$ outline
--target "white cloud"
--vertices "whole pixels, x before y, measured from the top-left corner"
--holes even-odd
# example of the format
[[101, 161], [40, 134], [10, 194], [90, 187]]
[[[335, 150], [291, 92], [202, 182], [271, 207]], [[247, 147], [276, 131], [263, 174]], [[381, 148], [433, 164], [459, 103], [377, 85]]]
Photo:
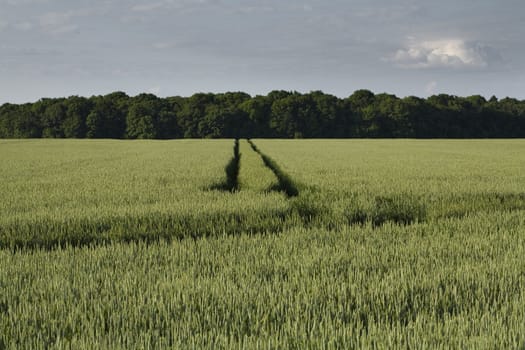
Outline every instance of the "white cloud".
[[161, 1], [149, 2], [144, 2], [133, 5], [130, 9], [133, 12], [144, 13], [153, 12], [157, 12], [160, 10], [173, 10], [186, 11], [201, 7], [204, 7], [217, 4], [217, 0], [159, 0]]
[[73, 14], [72, 12], [49, 12], [39, 16], [39, 21], [41, 26], [46, 27], [60, 26], [70, 21]]
[[406, 68], [418, 68], [422, 69], [429, 68], [453, 68], [457, 69], [464, 68], [484, 68], [497, 59], [499, 55], [492, 48], [483, 45], [478, 42], [470, 42], [459, 39], [424, 41], [417, 42], [412, 39], [408, 46], [398, 50], [385, 60], [392, 62], [401, 67]]
[[160, 86], [156, 86], [149, 88], [147, 91], [147, 92], [155, 95], [159, 95], [159, 94], [161, 90]]
[[79, 18], [105, 13], [105, 8], [102, 6], [97, 8], [83, 9], [78, 9], [69, 11], [57, 12], [48, 12], [37, 16], [38, 23], [43, 30], [52, 34], [62, 34], [71, 32], [77, 30], [80, 26], [76, 23]]
[[20, 22], [15, 24], [14, 26], [17, 30], [24, 31], [28, 31], [32, 29], [33, 28], [33, 24], [29, 22], [25, 21], [27, 22]]
[[[8, 5], [14, 6], [21, 5], [27, 5], [36, 4], [47, 3], [50, 1], [48, 0], [5, 0], [4, 2]], [[2, 1], [0, 1], [0, 4], [2, 4]]]
[[161, 2], [155, 2], [153, 3], [147, 3], [134, 5], [131, 9], [132, 11], [139, 12], [147, 12], [155, 10], [164, 6], [165, 4]]
[[53, 34], [62, 34], [76, 31], [79, 27], [78, 25], [74, 24], [67, 24], [65, 25], [56, 27], [49, 31]]
[[252, 6], [238, 6], [233, 9], [234, 14], [235, 13], [250, 14], [265, 13], [270, 13], [276, 11], [276, 9], [272, 6], [258, 5], [254, 5]]
[[430, 95], [434, 94], [438, 85], [436, 81], [430, 81], [430, 82], [426, 84], [425, 88], [425, 92]]
[[175, 43], [165, 42], [157, 42], [152, 45], [153, 48], [159, 50], [170, 49], [176, 47], [176, 45]]

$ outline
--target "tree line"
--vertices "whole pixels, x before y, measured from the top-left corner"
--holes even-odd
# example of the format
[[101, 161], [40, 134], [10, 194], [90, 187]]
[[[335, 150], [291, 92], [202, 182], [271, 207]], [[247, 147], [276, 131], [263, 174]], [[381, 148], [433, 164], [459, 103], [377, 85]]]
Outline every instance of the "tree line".
[[502, 138], [525, 137], [525, 101], [510, 98], [498, 99], [494, 97], [487, 99], [479, 95], [464, 97], [443, 94], [435, 95], [425, 99], [416, 97], [399, 98], [390, 94], [375, 94], [367, 90], [358, 90], [348, 97], [341, 98], [318, 91], [303, 94], [290, 91], [272, 91], [265, 96], [259, 95], [253, 97], [243, 92], [214, 93], [198, 93], [188, 97], [174, 97], [160, 98], [152, 94], [142, 94], [132, 97], [122, 92], [115, 92], [104, 96], [56, 98], [44, 98], [34, 103], [18, 104], [7, 103], [0, 106], [0, 138], [106, 138], [129, 139], [218, 138], [449, 138]]

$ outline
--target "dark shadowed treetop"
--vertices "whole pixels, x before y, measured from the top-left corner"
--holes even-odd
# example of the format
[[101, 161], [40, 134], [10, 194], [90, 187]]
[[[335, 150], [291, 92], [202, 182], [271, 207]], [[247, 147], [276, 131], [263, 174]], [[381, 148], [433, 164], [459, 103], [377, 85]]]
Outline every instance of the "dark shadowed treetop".
[[525, 137], [525, 101], [509, 98], [498, 100], [495, 96], [488, 100], [478, 95], [464, 97], [442, 94], [432, 96], [426, 99], [410, 96], [402, 99], [390, 94], [375, 94], [367, 90], [359, 90], [344, 99], [318, 91], [302, 94], [297, 92], [280, 90], [271, 92], [265, 96], [251, 96], [243, 92], [211, 93], [198, 93], [188, 97], [177, 96], [162, 98], [146, 93], [131, 97], [121, 91], [102, 96], [43, 99], [36, 102], [18, 105], [6, 104], [0, 106], [0, 138], [115, 138], [138, 139], [275, 137], [282, 138], [342, 138], [351, 137], [420, 138], [488, 138]]

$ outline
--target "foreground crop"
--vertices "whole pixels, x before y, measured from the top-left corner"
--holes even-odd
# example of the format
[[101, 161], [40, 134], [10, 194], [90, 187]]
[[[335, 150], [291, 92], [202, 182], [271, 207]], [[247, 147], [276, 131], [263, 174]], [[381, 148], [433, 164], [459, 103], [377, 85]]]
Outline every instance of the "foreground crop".
[[79, 141], [4, 141], [0, 146], [0, 286], [0, 349], [133, 348], [436, 348], [519, 349], [525, 345], [525, 262], [525, 204], [523, 168], [525, 161], [524, 141], [307, 140], [295, 141], [271, 140], [192, 140], [161, 142]]
[[525, 306], [525, 222], [523, 212], [510, 214], [479, 215], [466, 219], [449, 219], [436, 224], [420, 224], [406, 227], [386, 225], [379, 229], [368, 226], [333, 232], [321, 230], [290, 230], [278, 235], [232, 236], [147, 245], [143, 244], [113, 244], [101, 247], [67, 248], [50, 252], [39, 250], [21, 253], [0, 252], [0, 343], [10, 348], [139, 348], [143, 347], [212, 348], [375, 348], [426, 348], [430, 347], [492, 349], [496, 348], [517, 349], [525, 340], [523, 322]]
[[459, 218], [477, 213], [505, 212], [525, 209], [522, 169], [524, 163], [525, 145], [522, 141], [438, 141], [260, 140], [233, 142], [229, 140], [210, 141], [188, 140], [159, 142], [85, 141], [15, 141], [4, 141], [0, 148], [1, 174], [0, 192], [4, 195], [0, 207], [0, 247], [10, 248], [53, 247], [70, 244], [78, 246], [96, 243], [169, 240], [249, 233], [276, 233], [289, 228], [319, 228], [336, 229], [350, 225], [372, 224], [377, 227], [388, 222], [404, 225], [455, 217]]

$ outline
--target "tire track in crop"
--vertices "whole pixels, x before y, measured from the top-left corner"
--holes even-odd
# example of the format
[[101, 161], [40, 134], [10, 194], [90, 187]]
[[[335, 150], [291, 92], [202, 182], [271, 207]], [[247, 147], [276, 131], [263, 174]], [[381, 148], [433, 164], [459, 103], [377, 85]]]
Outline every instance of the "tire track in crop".
[[227, 180], [226, 184], [228, 189], [232, 192], [238, 190], [239, 186], [238, 178], [239, 174], [240, 166], [240, 161], [241, 155], [239, 149], [239, 140], [235, 139], [233, 151], [234, 152], [233, 156], [230, 161], [227, 165], [225, 169]]
[[297, 197], [299, 194], [299, 190], [297, 185], [293, 179], [284, 171], [280, 167], [277, 162], [270, 157], [259, 150], [252, 140], [248, 139], [248, 142], [254, 151], [260, 155], [266, 167], [267, 167], [274, 173], [278, 180], [278, 186], [277, 190], [284, 192], [288, 197]]
[[235, 139], [233, 150], [233, 155], [225, 167], [226, 178], [225, 182], [217, 184], [211, 187], [212, 190], [220, 190], [224, 191], [235, 192], [239, 190], [239, 182], [238, 180], [240, 168], [240, 161], [241, 155], [239, 149], [239, 139]]
[[259, 154], [252, 149], [247, 140], [240, 140], [240, 151], [243, 157], [238, 179], [239, 187], [239, 191], [251, 191], [257, 193], [268, 193], [272, 191], [274, 192], [278, 187], [278, 180], [274, 173], [270, 169], [266, 167]]
[[[330, 226], [330, 220], [338, 221], [330, 204], [330, 194], [311, 186], [300, 185], [290, 177], [291, 176], [281, 169], [277, 162], [260, 150], [258, 148], [252, 140], [247, 140], [254, 151], [258, 153], [267, 167], [272, 170], [278, 180], [278, 186], [277, 190], [284, 192], [291, 200], [291, 210], [299, 215], [304, 224], [319, 223]], [[392, 222], [401, 225], [409, 225], [415, 222], [425, 222], [427, 214], [425, 205], [415, 198], [401, 196], [387, 197], [383, 197], [377, 196], [373, 202], [368, 206], [362, 207], [357, 203], [351, 203], [345, 211], [344, 215], [347, 224], [363, 224], [370, 221], [375, 228], [386, 222]], [[299, 197], [299, 187], [302, 191], [302, 195]]]

